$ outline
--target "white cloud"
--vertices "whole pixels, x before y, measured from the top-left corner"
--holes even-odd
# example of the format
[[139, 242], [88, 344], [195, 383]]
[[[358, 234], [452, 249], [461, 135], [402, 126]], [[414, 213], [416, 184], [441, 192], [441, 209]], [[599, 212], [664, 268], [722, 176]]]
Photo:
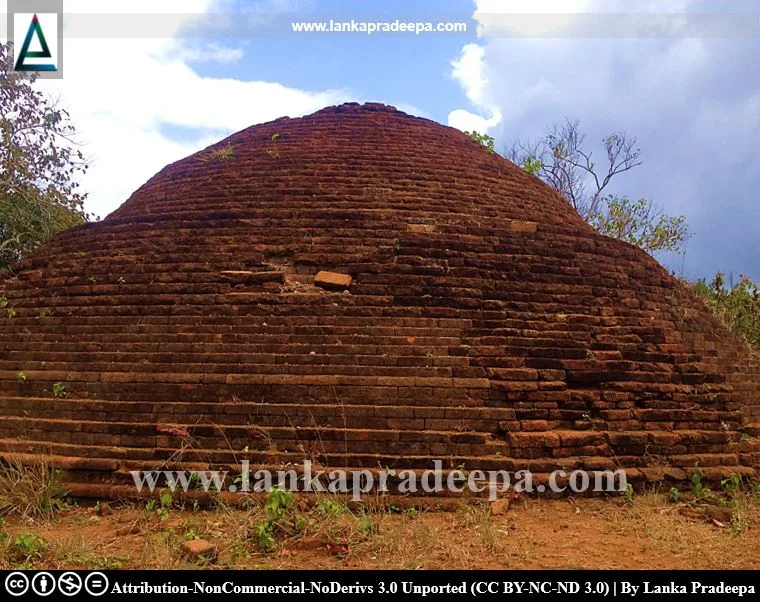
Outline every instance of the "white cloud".
[[238, 62], [244, 55], [244, 50], [241, 48], [231, 48], [213, 43], [198, 47], [184, 47], [178, 50], [173, 57], [184, 62], [213, 62], [226, 64]]
[[533, 0], [526, 2], [519, 0], [475, 0], [476, 8], [474, 16], [478, 23], [478, 36], [486, 36], [499, 34], [506, 35], [548, 35], [571, 26], [573, 22], [573, 15], [579, 13], [588, 8], [589, 0]]
[[[451, 111], [449, 124], [487, 125], [500, 144], [541, 135], [548, 126], [567, 117], [579, 119], [591, 146], [608, 133], [620, 129], [638, 137], [645, 165], [617, 180], [613, 192], [651, 198], [671, 213], [685, 215], [696, 236], [689, 242], [687, 276], [705, 276], [720, 268], [737, 270], [760, 279], [760, 248], [753, 242], [760, 237], [760, 210], [756, 191], [760, 185], [760, 162], [754, 133], [760, 128], [760, 72], [747, 68], [747, 56], [757, 56], [760, 44], [730, 20], [718, 36], [676, 36], [674, 28], [679, 22], [700, 23], [691, 14], [730, 16], [730, 11], [743, 12], [749, 7], [708, 0], [674, 0], [666, 4], [652, 0], [631, 3], [620, 0], [582, 0], [531, 2], [476, 0], [476, 19], [495, 13], [548, 14], [546, 25], [558, 26], [554, 14], [581, 14], [601, 24], [613, 24], [612, 18], [635, 11], [656, 16], [668, 29], [668, 36], [623, 36], [601, 29], [598, 35], [569, 37], [563, 28], [526, 38], [517, 34], [481, 38], [477, 44], [467, 44], [451, 67], [472, 106]], [[489, 125], [492, 111], [501, 115], [500, 123]], [[752, 19], [750, 13], [738, 15], [738, 21]]]
[[[229, 61], [240, 59], [238, 50], [214, 45], [189, 47], [177, 39], [131, 38], [113, 39], [74, 38], [64, 36], [64, 79], [41, 81], [39, 86], [61, 97], [61, 105], [70, 112], [87, 156], [92, 159], [91, 168], [83, 179], [83, 189], [90, 193], [86, 209], [103, 217], [118, 207], [137, 188], [167, 164], [198, 150], [226, 135], [255, 123], [264, 122], [284, 115], [297, 116], [350, 99], [350, 93], [340, 90], [306, 91], [272, 82], [235, 80], [200, 76], [187, 62], [203, 60]], [[209, 12], [213, 0], [186, 0], [180, 3], [163, 0], [139, 0], [103, 2], [99, 0], [66, 0], [66, 13], [168, 13], [187, 14]], [[168, 125], [183, 128], [182, 140], [174, 139], [166, 133]], [[183, 18], [177, 18], [177, 30], [182, 26]]]
[[485, 59], [485, 47], [475, 44], [468, 44], [463, 47], [462, 52], [458, 60], [452, 61], [452, 76], [460, 82], [468, 97], [474, 103], [480, 105], [484, 103], [484, 90], [488, 83], [484, 75]]
[[452, 68], [452, 77], [457, 80], [471, 102], [480, 110], [490, 114], [490, 117], [485, 117], [463, 109], [458, 109], [451, 112], [448, 117], [448, 125], [464, 131], [476, 131], [484, 134], [488, 129], [497, 125], [501, 120], [501, 114], [498, 108], [488, 100], [486, 92], [489, 82], [485, 73], [486, 65], [485, 48], [477, 44], [467, 44], [463, 48], [459, 58], [451, 62]]
[[486, 118], [471, 112], [463, 109], [457, 109], [450, 112], [448, 116], [448, 125], [465, 132], [471, 132], [486, 133], [492, 127], [496, 125], [500, 119], [498, 115]]

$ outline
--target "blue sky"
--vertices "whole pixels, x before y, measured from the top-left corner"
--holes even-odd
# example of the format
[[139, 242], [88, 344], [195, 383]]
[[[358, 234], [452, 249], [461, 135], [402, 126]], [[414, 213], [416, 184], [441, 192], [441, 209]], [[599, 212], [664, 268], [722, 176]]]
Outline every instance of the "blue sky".
[[[451, 102], [465, 102], [466, 98], [460, 86], [451, 76], [451, 60], [459, 54], [463, 45], [478, 40], [475, 31], [476, 23], [472, 16], [474, 5], [468, 0], [443, 0], [433, 3], [428, 0], [384, 0], [380, 2], [330, 1], [290, 2], [274, 9], [286, 16], [295, 15], [304, 20], [320, 20], [325, 17], [365, 19], [441, 19], [449, 16], [469, 22], [471, 33], [434, 36], [347, 35], [343, 36], [296, 36], [235, 39], [245, 50], [247, 59], [221, 67], [217, 65], [199, 65], [198, 72], [213, 76], [221, 75], [243, 79], [264, 79], [306, 89], [347, 88], [362, 98], [382, 100], [415, 107], [431, 118], [446, 123]], [[222, 3], [219, 10], [229, 11], [244, 9], [247, 2]], [[229, 38], [218, 42], [230, 44]]]
[[[161, 167], [244, 127], [285, 115], [296, 117], [344, 101], [380, 101], [461, 129], [478, 129], [495, 137], [498, 150], [515, 139], [536, 138], [550, 125], [567, 117], [580, 120], [592, 149], [608, 133], [621, 130], [638, 138], [645, 165], [617, 180], [610, 192], [653, 199], [671, 213], [684, 214], [693, 232], [684, 261], [662, 258], [668, 267], [691, 278], [710, 275], [719, 269], [760, 279], [760, 159], [757, 139], [760, 125], [760, 0], [561, 0], [259, 0], [251, 2], [232, 0], [65, 0], [66, 14], [95, 15], [129, 13], [155, 23], [157, 14], [178, 13], [159, 37], [145, 37], [134, 31], [118, 38], [101, 39], [70, 26], [64, 33], [65, 80], [44, 83], [70, 110], [93, 166], [83, 186], [90, 192], [89, 209], [104, 216]], [[329, 19], [467, 21], [467, 34], [290, 34], [288, 21]], [[242, 12], [272, 18], [279, 28], [266, 34], [239, 26]], [[214, 37], [187, 36], [199, 14], [201, 24], [218, 24], [229, 18], [235, 26]], [[722, 22], [720, 33], [677, 29], [678, 20], [692, 27], [705, 12]], [[651, 20], [631, 30], [634, 10]], [[654, 36], [651, 19], [664, 19]], [[730, 20], [732, 12], [745, 15], [739, 22]], [[510, 22], [494, 28], [509, 13]]]

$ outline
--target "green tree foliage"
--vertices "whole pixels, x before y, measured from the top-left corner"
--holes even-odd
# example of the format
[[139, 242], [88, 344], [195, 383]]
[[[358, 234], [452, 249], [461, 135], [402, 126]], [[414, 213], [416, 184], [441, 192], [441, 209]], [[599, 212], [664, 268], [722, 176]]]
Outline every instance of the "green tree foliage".
[[760, 286], [742, 274], [738, 283], [726, 282], [724, 273], [718, 272], [712, 282], [708, 283], [704, 280], [697, 281], [694, 285], [694, 291], [701, 296], [716, 315], [736, 334], [750, 346], [760, 353]]
[[684, 216], [672, 216], [663, 214], [662, 210], [646, 199], [633, 201], [626, 197], [619, 198], [611, 195], [604, 198], [597, 212], [589, 217], [590, 223], [602, 234], [623, 240], [639, 247], [651, 254], [657, 251], [680, 251], [684, 242], [689, 235]]
[[89, 218], [83, 209], [84, 195], [78, 191], [77, 176], [88, 168], [86, 162], [74, 138], [75, 130], [66, 111], [58, 107], [56, 102], [35, 88], [36, 74], [29, 72], [14, 72], [11, 46], [0, 42], [0, 269], [6, 269], [35, 247], [58, 231], [84, 222]]
[[490, 153], [495, 153], [495, 147], [494, 138], [486, 134], [482, 134], [476, 131], [470, 132], [463, 132], [467, 135], [473, 140], [482, 146]]
[[625, 241], [640, 247], [651, 254], [661, 251], [682, 252], [689, 235], [684, 216], [671, 216], [664, 213], [661, 207], [646, 199], [631, 201], [628, 197], [608, 194], [607, 190], [614, 178], [641, 165], [641, 151], [636, 145], [636, 140], [621, 132], [609, 134], [602, 141], [605, 157], [601, 165], [597, 164], [587, 147], [584, 134], [580, 131], [579, 122], [567, 120], [564, 124], [554, 124], [540, 140], [517, 142], [507, 151], [506, 156], [529, 173], [538, 177], [557, 190], [584, 219], [602, 233]]

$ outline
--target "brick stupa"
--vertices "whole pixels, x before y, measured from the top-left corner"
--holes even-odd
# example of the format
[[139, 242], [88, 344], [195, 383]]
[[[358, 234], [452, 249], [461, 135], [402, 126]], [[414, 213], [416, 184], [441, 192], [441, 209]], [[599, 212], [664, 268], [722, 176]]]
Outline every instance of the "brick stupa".
[[0, 319], [0, 451], [28, 458], [44, 454], [67, 470], [67, 480], [91, 491], [122, 482], [130, 469], [150, 469], [175, 461], [196, 466], [232, 466], [242, 459], [273, 467], [310, 458], [324, 466], [427, 469], [436, 458], [453, 467], [514, 470], [527, 468], [541, 475], [558, 468], [627, 469], [630, 478], [684, 481], [696, 470], [712, 481], [732, 473], [751, 476], [759, 465], [760, 373], [757, 362], [690, 291], [639, 248], [596, 234], [552, 189], [454, 129], [377, 104], [345, 104], [296, 119], [285, 118], [248, 128], [159, 172], [105, 220], [63, 232], [23, 261], [0, 286], [9, 302]]

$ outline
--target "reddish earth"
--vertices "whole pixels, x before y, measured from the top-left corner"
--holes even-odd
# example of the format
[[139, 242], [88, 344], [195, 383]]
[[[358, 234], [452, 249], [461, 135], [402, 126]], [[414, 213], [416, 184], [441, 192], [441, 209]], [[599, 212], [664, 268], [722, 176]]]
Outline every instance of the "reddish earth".
[[[309, 512], [307, 535], [281, 539], [272, 553], [262, 553], [249, 537], [251, 526], [261, 519], [261, 512], [223, 508], [211, 511], [171, 510], [162, 517], [154, 510], [116, 504], [104, 517], [87, 508], [70, 509], [56, 516], [55, 520], [33, 525], [10, 520], [5, 527], [11, 543], [20, 532], [33, 532], [47, 540], [46, 551], [26, 565], [41, 568], [243, 568], [512, 568], [554, 568], [711, 569], [760, 568], [757, 552], [760, 547], [760, 505], [749, 498], [742, 498], [739, 528], [713, 521], [703, 510], [696, 511], [684, 503], [674, 504], [661, 495], [648, 494], [636, 497], [631, 505], [619, 500], [517, 500], [503, 515], [491, 516], [488, 506], [465, 505], [452, 512], [424, 512], [418, 515], [385, 513], [365, 517], [345, 514], [328, 518]], [[189, 553], [185, 542], [205, 538], [215, 552], [198, 558]], [[3, 568], [23, 564], [20, 558], [11, 561], [7, 548], [1, 561]], [[211, 550], [201, 541], [197, 549]]]

